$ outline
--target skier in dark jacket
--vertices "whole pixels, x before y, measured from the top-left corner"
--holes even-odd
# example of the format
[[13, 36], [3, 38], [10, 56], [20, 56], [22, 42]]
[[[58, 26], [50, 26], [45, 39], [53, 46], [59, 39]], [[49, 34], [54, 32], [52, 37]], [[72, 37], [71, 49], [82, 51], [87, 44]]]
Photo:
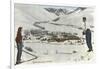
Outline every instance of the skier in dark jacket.
[[22, 40], [22, 36], [21, 31], [22, 33], [22, 27], [19, 27], [17, 32], [16, 41], [18, 53], [17, 51], [17, 57], [16, 64], [19, 64], [21, 61], [22, 49], [23, 45]]

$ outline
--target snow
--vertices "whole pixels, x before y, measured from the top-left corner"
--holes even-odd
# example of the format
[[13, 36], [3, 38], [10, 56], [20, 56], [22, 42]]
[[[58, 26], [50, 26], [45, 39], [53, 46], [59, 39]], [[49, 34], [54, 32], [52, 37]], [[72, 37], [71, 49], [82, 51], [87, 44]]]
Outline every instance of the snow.
[[[44, 6], [42, 6], [34, 5], [34, 6], [30, 4], [31, 5], [23, 4], [15, 4], [15, 14], [16, 12], [15, 17], [15, 33], [17, 29], [20, 25], [21, 27], [22, 25], [23, 29], [37, 29], [38, 27], [32, 25], [36, 22], [47, 21], [48, 21], [50, 22], [46, 24], [40, 23], [39, 26], [45, 27], [45, 30], [52, 31], [62, 31], [69, 32], [71, 29], [71, 33], [76, 32], [79, 34], [80, 37], [81, 35], [82, 30], [79, 30], [76, 28], [71, 27], [67, 26], [61, 26], [63, 27], [59, 26], [56, 26], [51, 24], [53, 19], [57, 18], [57, 16], [55, 14], [47, 12], [44, 8], [43, 10]], [[82, 18], [83, 16], [87, 17], [87, 27], [91, 25], [92, 24], [93, 26], [93, 19], [92, 12], [93, 8], [87, 8], [87, 9], [81, 12], [77, 13], [76, 12], [69, 15], [64, 15], [60, 16], [60, 20], [56, 21], [58, 22], [53, 22], [56, 24], [73, 25], [75, 26], [84, 28], [84, 23], [82, 22]], [[69, 7], [68, 6], [68, 10], [69, 8], [72, 9], [72, 6], [71, 8]], [[66, 30], [68, 31], [65, 31]]]
[[[27, 64], [28, 63], [46, 63], [44, 62], [51, 63], [56, 63], [57, 61], [57, 63], [61, 62], [65, 63], [66, 62], [73, 62], [71, 63], [76, 62], [86, 62], [90, 60], [94, 61], [92, 60], [94, 60], [93, 55], [94, 57], [94, 52], [92, 52], [88, 53], [87, 50], [88, 50], [86, 44], [84, 45], [80, 45], [78, 44], [74, 45], [59, 43], [54, 42], [56, 43], [52, 42], [54, 43], [41, 42], [37, 41], [29, 42], [31, 41], [26, 41], [24, 44], [24, 50], [26, 46], [27, 47], [28, 47], [32, 49], [34, 51], [32, 52], [28, 51], [28, 52], [37, 56], [38, 58], [28, 62], [24, 62]], [[23, 58], [22, 62], [24, 60], [25, 61], [29, 59], [35, 58], [30, 55], [26, 54], [25, 55], [24, 51], [22, 56]]]
[[[15, 25], [15, 36], [16, 38], [16, 33], [19, 26], [21, 26], [23, 27], [23, 31], [27, 29], [27, 30], [36, 29], [41, 29], [38, 26], [44, 27], [45, 28], [40, 30], [45, 30], [51, 32], [62, 32], [73, 33], [77, 33], [80, 38], [83, 38], [82, 34], [83, 28], [84, 30], [84, 25], [82, 21], [82, 17], [84, 16], [87, 17], [87, 26], [93, 25], [93, 17], [92, 12], [93, 14], [93, 8], [88, 8], [85, 10], [80, 12], [76, 12], [68, 15], [62, 15], [58, 16], [61, 18], [59, 20], [55, 22], [51, 20], [57, 19], [55, 18], [59, 17], [52, 13], [50, 13], [44, 9], [43, 8], [48, 7], [44, 6], [36, 5], [29, 4], [31, 5], [25, 4], [15, 4], [15, 9], [14, 13], [15, 13], [14, 17]], [[77, 62], [81, 62], [94, 61], [93, 55], [94, 57], [94, 51], [89, 53], [90, 52], [87, 52], [88, 49], [86, 43], [82, 45], [81, 43], [75, 43], [77, 42], [73, 40], [68, 42], [67, 40], [63, 42], [49, 42], [37, 40], [35, 39], [37, 38], [31, 35], [32, 40], [24, 40], [24, 46], [23, 50], [27, 52], [37, 56], [38, 58], [35, 59], [35, 56], [30, 55], [24, 52], [23, 51], [22, 57], [22, 61], [26, 61], [21, 64], [27, 64], [42, 63], [63, 62], [71, 62], [69, 63]], [[15, 45], [15, 62], [16, 60], [16, 55], [17, 51], [16, 44]], [[28, 50], [25, 49], [25, 47], [28, 47], [32, 49], [32, 52]], [[36, 25], [38, 25], [37, 28], [34, 24], [37, 22], [41, 22]], [[72, 7], [68, 7], [68, 10], [72, 11]], [[65, 26], [67, 25], [72, 25], [76, 27], [69, 26]], [[82, 27], [82, 30], [81, 30], [77, 28]], [[95, 47], [93, 43], [93, 49]], [[55, 24], [59, 24], [60, 25], [53, 25]], [[47, 21], [46, 23], [42, 21]], [[71, 41], [72, 43], [72, 44], [70, 43]], [[93, 37], [94, 39], [94, 34]], [[57, 8], [59, 8], [58, 6]], [[64, 6], [63, 8], [65, 8]], [[53, 22], [54, 24], [52, 24]], [[91, 41], [93, 42], [93, 40]], [[75, 10], [75, 7], [74, 8]], [[31, 61], [28, 61], [29, 60]]]

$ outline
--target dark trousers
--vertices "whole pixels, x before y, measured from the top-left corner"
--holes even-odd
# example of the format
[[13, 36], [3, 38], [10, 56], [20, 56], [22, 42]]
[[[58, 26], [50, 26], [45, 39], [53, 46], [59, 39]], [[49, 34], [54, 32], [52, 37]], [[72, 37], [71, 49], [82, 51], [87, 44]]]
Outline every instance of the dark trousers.
[[92, 50], [92, 46], [91, 41], [92, 40], [86, 39], [87, 47], [88, 45], [89, 50]]
[[16, 63], [19, 63], [21, 61], [22, 49], [23, 46], [22, 43], [17, 43], [17, 50], [18, 50], [17, 54], [17, 58]]

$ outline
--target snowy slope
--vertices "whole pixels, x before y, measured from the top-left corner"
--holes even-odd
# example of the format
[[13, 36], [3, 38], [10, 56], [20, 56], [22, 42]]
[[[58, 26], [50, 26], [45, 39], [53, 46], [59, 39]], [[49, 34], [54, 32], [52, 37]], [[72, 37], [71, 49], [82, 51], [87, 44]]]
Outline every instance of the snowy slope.
[[[93, 18], [93, 8], [88, 8], [83, 11], [77, 12], [72, 13], [72, 14], [60, 16], [58, 21], [52, 23], [58, 24], [59, 26], [54, 25], [54, 27], [50, 25], [47, 25], [47, 28], [51, 30], [50, 28], [51, 26], [53, 30], [53, 28], [57, 31], [62, 31], [62, 30], [66, 32], [69, 32], [70, 30], [70, 33], [75, 33], [75, 32], [79, 34], [79, 36], [81, 36], [81, 32], [84, 30], [81, 30], [84, 29], [84, 23], [82, 22], [82, 18], [85, 17], [87, 18], [86, 24], [86, 28], [90, 28], [90, 26], [93, 26], [93, 21], [94, 23]], [[68, 25], [69, 26], [64, 26], [64, 25]], [[93, 28], [90, 29], [93, 30]], [[78, 28], [83, 28], [81, 29]], [[49, 28], [49, 26], [50, 26], [50, 27]], [[57, 28], [58, 27], [60, 28]]]
[[60, 18], [61, 19], [57, 22], [61, 24], [61, 23], [64, 24], [69, 24], [78, 26], [83, 27], [84, 26], [82, 22], [82, 17], [86, 17], [87, 19], [87, 25], [89, 25], [93, 24], [93, 8], [88, 8], [84, 10], [84, 11], [72, 13], [73, 14], [66, 15]]
[[[36, 29], [39, 27], [33, 26], [33, 25], [35, 22], [48, 21], [50, 22], [47, 24], [42, 24], [42, 23], [38, 26], [41, 26], [45, 28], [46, 30], [51, 31], [55, 31], [53, 30], [57, 31], [61, 31], [61, 32], [66, 30], [66, 32], [68, 31], [69, 33], [70, 29], [72, 33], [76, 31], [78, 34], [78, 31], [80, 31], [79, 29], [71, 27], [69, 27], [63, 26], [66, 25], [73, 25], [75, 26], [84, 28], [84, 23], [83, 25], [82, 18], [83, 16], [87, 17], [87, 26], [91, 26], [89, 25], [93, 24], [93, 17], [91, 13], [91, 9], [93, 8], [88, 8], [85, 10], [77, 13], [77, 11], [74, 13], [67, 15], [62, 15], [58, 17], [61, 18], [56, 22], [51, 21], [59, 16], [56, 16], [55, 14], [51, 13], [50, 13], [44, 9], [44, 6], [32, 5], [22, 4], [24, 5], [20, 4], [15, 4], [15, 23], [16, 27], [15, 30], [17, 30], [18, 26], [22, 26], [27, 29], [31, 28]], [[64, 25], [62, 26], [58, 26], [50, 24], [51, 22], [52, 24], [52, 22], [56, 24], [62, 24]], [[82, 30], [81, 31], [82, 33]]]
[[14, 15], [15, 25], [15, 32], [19, 26], [21, 26], [25, 29], [29, 29], [31, 28], [35, 29], [33, 28], [37, 29], [34, 25], [33, 27], [34, 22], [45, 21], [51, 20], [57, 17], [56, 16], [56, 15], [50, 13], [45, 10], [41, 7], [36, 5], [37, 6], [33, 5], [35, 6], [31, 5], [28, 5], [24, 4], [26, 5], [22, 4], [24, 5], [20, 4], [15, 4], [15, 10], [14, 8], [15, 17]]

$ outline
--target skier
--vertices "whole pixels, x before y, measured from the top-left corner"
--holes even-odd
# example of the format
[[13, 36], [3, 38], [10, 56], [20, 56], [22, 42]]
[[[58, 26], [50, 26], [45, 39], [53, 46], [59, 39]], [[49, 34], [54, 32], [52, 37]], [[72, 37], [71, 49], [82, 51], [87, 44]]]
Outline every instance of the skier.
[[16, 41], [18, 53], [17, 51], [17, 57], [16, 64], [22, 63], [21, 62], [21, 58], [23, 45], [22, 40], [22, 36], [21, 31], [22, 33], [22, 27], [19, 27], [17, 32]]
[[85, 35], [87, 45], [89, 49], [88, 52], [89, 52], [93, 51], [92, 46], [91, 40], [92, 38], [91, 37], [92, 33], [91, 35], [91, 31], [88, 27], [86, 30], [86, 22], [85, 24], [86, 20], [86, 17], [83, 17], [83, 22], [85, 23], [84, 27], [85, 25], [85, 30], [83, 31], [83, 35]]

